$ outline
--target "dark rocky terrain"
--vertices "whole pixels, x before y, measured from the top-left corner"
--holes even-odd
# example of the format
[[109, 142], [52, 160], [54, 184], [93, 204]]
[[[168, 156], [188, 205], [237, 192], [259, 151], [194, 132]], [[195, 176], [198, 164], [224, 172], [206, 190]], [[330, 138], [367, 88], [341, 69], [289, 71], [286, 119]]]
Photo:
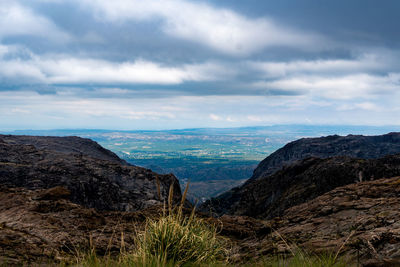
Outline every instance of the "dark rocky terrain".
[[285, 210], [296, 205], [304, 203], [336, 188], [337, 187], [359, 182], [373, 180], [386, 177], [400, 176], [400, 154], [376, 159], [358, 159], [346, 157], [334, 157], [325, 159], [315, 158], [307, 158], [285, 167], [281, 170], [263, 179], [254, 180], [240, 187], [235, 188], [204, 204], [202, 208], [204, 211], [210, 210], [220, 215], [224, 214], [241, 215], [270, 219], [277, 216], [281, 216]]
[[221, 220], [227, 228], [239, 230], [246, 224], [253, 230], [254, 236], [249, 235], [240, 239], [232, 239], [237, 241], [237, 258], [246, 257], [250, 259], [254, 259], [263, 255], [274, 255], [281, 253], [289, 253], [299, 247], [313, 253], [319, 253], [330, 252], [335, 254], [339, 252], [343, 257], [347, 257], [356, 264], [359, 260], [359, 266], [391, 267], [400, 266], [400, 177], [370, 181], [339, 187], [308, 202], [287, 209], [281, 217], [265, 221], [258, 221], [247, 217], [222, 215]]
[[[208, 217], [209, 222], [222, 226], [220, 234], [228, 238], [231, 249], [231, 261], [239, 265], [249, 260], [256, 261], [269, 256], [275, 257], [279, 254], [290, 254], [290, 250], [299, 247], [311, 253], [336, 252], [340, 250], [341, 256], [347, 257], [354, 262], [360, 261], [360, 266], [400, 266], [400, 180], [399, 176], [392, 178], [358, 183], [337, 188], [308, 202], [291, 208], [285, 211], [282, 217], [269, 220], [260, 220], [245, 216], [235, 216], [225, 215], [217, 219]], [[138, 230], [143, 229], [147, 217], [155, 218], [161, 214], [161, 206], [154, 206], [136, 212], [100, 211], [73, 203], [68, 199], [69, 191], [62, 187], [32, 190], [24, 188], [12, 188], [0, 186], [0, 265], [36, 264], [53, 265], [60, 261], [73, 259], [78, 254], [95, 247], [98, 255], [118, 255], [122, 246], [129, 252], [133, 247], [133, 239]]]
[[121, 244], [121, 233], [124, 233], [128, 248], [132, 245], [132, 238], [135, 232], [148, 215], [144, 212], [129, 213], [98, 211], [92, 208], [86, 208], [81, 205], [73, 203], [69, 200], [69, 191], [65, 188], [61, 187], [31, 190], [24, 188], [11, 188], [0, 185], [0, 264], [11, 265], [24, 263], [28, 265], [35, 263], [55, 263], [75, 256], [81, 250], [89, 249], [91, 238], [98, 251], [103, 255], [108, 251], [114, 252], [119, 251]]
[[[117, 255], [123, 249], [128, 251], [133, 248], [133, 240], [138, 230], [143, 229], [147, 218], [155, 218], [162, 213], [162, 202], [167, 197], [169, 186], [174, 183], [175, 201], [179, 200], [181, 196], [178, 182], [173, 175], [159, 175], [149, 170], [130, 165], [119, 159], [111, 152], [100, 147], [97, 143], [76, 137], [64, 138], [52, 138], [46, 143], [47, 138], [0, 136], [0, 265], [37, 264], [52, 264], [71, 258], [94, 247], [100, 255]], [[298, 160], [267, 177], [253, 180], [242, 186], [224, 194], [218, 199], [208, 203], [205, 209], [212, 207], [220, 214], [231, 213], [217, 218], [204, 214], [198, 215], [221, 227], [220, 234], [228, 239], [231, 246], [230, 261], [239, 265], [248, 261], [256, 261], [266, 257], [275, 257], [280, 254], [290, 254], [293, 249], [301, 248], [310, 253], [338, 253], [354, 262], [360, 261], [360, 266], [400, 266], [400, 154], [376, 158], [364, 159], [339, 156], [327, 158], [312, 157]], [[396, 134], [384, 135], [393, 141]]]
[[104, 148], [97, 143], [90, 139], [73, 136], [62, 137], [48, 136], [37, 136], [15, 135], [0, 135], [0, 140], [6, 143], [16, 145], [33, 145], [36, 149], [40, 150], [53, 151], [59, 153], [70, 154], [74, 154], [78, 155], [83, 154], [92, 158], [111, 161], [117, 163], [124, 165], [129, 165], [127, 162], [120, 158], [114, 153]]
[[279, 170], [283, 167], [291, 164], [299, 160], [311, 157], [325, 158], [337, 156], [345, 156], [368, 159], [379, 158], [388, 155], [400, 153], [400, 133], [390, 133], [385, 135], [375, 136], [369, 136], [355, 135], [341, 136], [335, 135], [317, 138], [303, 138], [289, 143], [260, 162], [249, 181], [265, 178]]
[[150, 170], [130, 165], [120, 159], [112, 152], [103, 148], [95, 142], [77, 137], [48, 137], [14, 136], [0, 136], [0, 183], [9, 187], [24, 187], [30, 189], [44, 189], [62, 185], [71, 192], [69, 198], [72, 202], [100, 210], [109, 210], [130, 211], [142, 209], [152, 205], [162, 203], [167, 197], [170, 185], [174, 183], [175, 200], [180, 198], [180, 190], [179, 183], [173, 174], [159, 175]]

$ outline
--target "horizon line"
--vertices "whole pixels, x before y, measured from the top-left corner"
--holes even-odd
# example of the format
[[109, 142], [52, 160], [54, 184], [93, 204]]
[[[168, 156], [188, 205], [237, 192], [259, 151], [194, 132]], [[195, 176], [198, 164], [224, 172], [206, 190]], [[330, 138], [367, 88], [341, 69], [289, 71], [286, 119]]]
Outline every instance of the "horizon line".
[[149, 132], [172, 131], [198, 130], [213, 130], [234, 129], [257, 128], [285, 127], [294, 127], [298, 126], [305, 127], [342, 127], [346, 128], [350, 127], [359, 128], [388, 128], [392, 127], [400, 129], [400, 125], [376, 125], [338, 124], [274, 124], [272, 125], [263, 125], [249, 126], [227, 127], [201, 127], [179, 128], [151, 129], [117, 129], [95, 128], [59, 128], [37, 129], [0, 129], [0, 133], [16, 132], [31, 131], [89, 131], [105, 131], [132, 132], [145, 131]]

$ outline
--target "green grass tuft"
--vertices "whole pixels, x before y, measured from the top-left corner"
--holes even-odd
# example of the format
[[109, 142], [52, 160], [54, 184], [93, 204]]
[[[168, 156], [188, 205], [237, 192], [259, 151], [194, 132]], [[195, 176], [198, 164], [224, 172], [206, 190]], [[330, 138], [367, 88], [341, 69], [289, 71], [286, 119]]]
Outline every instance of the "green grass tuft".
[[[172, 202], [169, 198], [168, 212], [164, 207], [164, 213], [162, 217], [156, 220], [151, 219], [147, 219], [145, 230], [137, 236], [135, 244], [137, 249], [135, 253], [135, 257], [143, 262], [156, 259], [162, 264], [174, 263], [174, 266], [178, 266], [190, 264], [211, 264], [219, 260], [226, 258], [226, 250], [224, 247], [224, 240], [217, 235], [217, 228], [201, 219], [196, 217], [194, 208], [189, 216], [183, 215], [183, 211], [184, 200], [188, 189], [186, 189], [180, 205], [176, 209], [172, 208]], [[170, 196], [174, 193], [170, 192]]]
[[137, 234], [135, 241], [135, 251], [125, 252], [122, 235], [121, 251], [120, 255], [114, 259], [109, 256], [97, 257], [91, 238], [90, 242], [91, 250], [85, 254], [78, 253], [75, 263], [61, 265], [67, 266], [108, 267], [114, 266], [129, 267], [163, 267], [186, 266], [213, 266], [217, 267], [230, 266], [283, 267], [343, 267], [352, 265], [338, 257], [342, 249], [354, 232], [353, 230], [337, 252], [323, 255], [309, 254], [295, 245], [290, 245], [279, 233], [275, 231], [285, 244], [291, 253], [289, 256], [278, 256], [271, 258], [258, 259], [254, 262], [245, 264], [228, 264], [228, 258], [229, 250], [226, 249], [226, 239], [219, 237], [217, 227], [208, 223], [195, 215], [195, 208], [190, 214], [184, 214], [183, 209], [188, 188], [186, 188], [179, 206], [173, 208], [173, 188], [171, 185], [168, 201], [168, 208], [164, 204], [163, 214], [157, 219], [146, 219], [145, 229]]

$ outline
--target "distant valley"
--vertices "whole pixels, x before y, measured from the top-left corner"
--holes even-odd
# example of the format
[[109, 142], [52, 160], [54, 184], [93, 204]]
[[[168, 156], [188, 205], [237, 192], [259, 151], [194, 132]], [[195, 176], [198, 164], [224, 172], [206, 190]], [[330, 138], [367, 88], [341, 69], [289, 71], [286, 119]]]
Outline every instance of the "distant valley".
[[192, 185], [189, 194], [192, 201], [198, 200], [202, 202], [209, 198], [214, 197], [232, 188], [242, 184], [253, 175], [253, 171], [261, 160], [289, 142], [304, 137], [315, 137], [336, 134], [342, 135], [353, 134], [375, 135], [400, 130], [400, 127], [337, 126], [283, 125], [273, 126], [237, 128], [213, 128], [155, 131], [123, 131], [101, 130], [45, 130], [37, 131], [33, 130], [15, 131], [10, 134], [46, 135], [51, 136], [69, 136], [73, 135], [92, 139], [133, 165], [145, 167], [162, 174], [174, 173], [183, 188], [189, 180]]

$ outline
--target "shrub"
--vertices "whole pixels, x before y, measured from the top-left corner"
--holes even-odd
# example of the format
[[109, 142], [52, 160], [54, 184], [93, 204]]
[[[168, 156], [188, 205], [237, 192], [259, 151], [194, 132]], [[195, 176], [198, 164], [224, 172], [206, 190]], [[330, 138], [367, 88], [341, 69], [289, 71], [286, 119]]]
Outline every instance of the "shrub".
[[143, 262], [157, 260], [162, 266], [173, 263], [177, 266], [188, 264], [208, 264], [215, 263], [218, 258], [225, 258], [226, 252], [224, 248], [223, 240], [217, 236], [217, 226], [209, 224], [200, 218], [196, 217], [194, 207], [189, 217], [183, 214], [183, 208], [188, 188], [186, 188], [179, 206], [175, 208], [172, 208], [173, 187], [171, 185], [168, 202], [168, 211], [164, 205], [163, 215], [158, 219], [147, 219], [145, 230], [137, 236], [135, 244], [137, 249], [135, 255], [136, 258]]

